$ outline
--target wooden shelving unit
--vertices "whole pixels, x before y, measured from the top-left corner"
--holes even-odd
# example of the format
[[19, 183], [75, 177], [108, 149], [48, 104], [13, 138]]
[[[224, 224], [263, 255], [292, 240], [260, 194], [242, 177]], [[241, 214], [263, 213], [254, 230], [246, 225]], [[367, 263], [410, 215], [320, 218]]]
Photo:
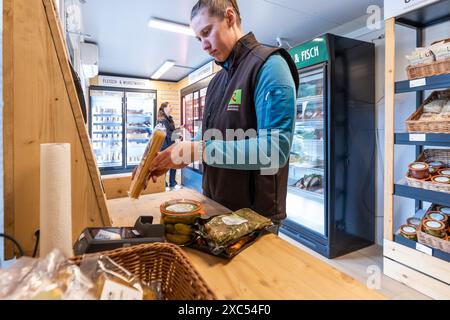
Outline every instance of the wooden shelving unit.
[[394, 230], [394, 196], [415, 200], [419, 208], [422, 201], [432, 202], [444, 205], [450, 205], [450, 194], [410, 187], [394, 180], [394, 155], [395, 145], [409, 145], [416, 148], [417, 155], [421, 152], [425, 146], [450, 147], [450, 134], [412, 134], [395, 132], [395, 95], [414, 91], [416, 95], [417, 108], [423, 102], [425, 90], [445, 89], [450, 88], [450, 75], [443, 75], [421, 79], [417, 81], [395, 81], [396, 68], [395, 64], [396, 52], [396, 25], [398, 24], [415, 29], [417, 34], [416, 43], [418, 47], [423, 46], [423, 30], [429, 26], [436, 25], [450, 20], [450, 0], [445, 0], [431, 4], [399, 17], [386, 20], [386, 56], [385, 93], [386, 97], [385, 110], [385, 146], [386, 158], [385, 162], [384, 227], [384, 273], [388, 276], [409, 286], [435, 299], [450, 299], [450, 265], [447, 254], [419, 244], [412, 241], [405, 241], [394, 233], [398, 230]]

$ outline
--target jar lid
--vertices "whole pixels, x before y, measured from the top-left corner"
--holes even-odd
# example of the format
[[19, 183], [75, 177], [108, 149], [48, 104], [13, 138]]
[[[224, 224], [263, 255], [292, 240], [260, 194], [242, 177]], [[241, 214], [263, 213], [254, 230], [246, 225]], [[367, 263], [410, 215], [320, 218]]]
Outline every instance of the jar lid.
[[429, 165], [429, 166], [434, 167], [439, 167], [443, 166], [443, 163], [439, 161], [432, 161], [434, 162], [430, 162]]
[[407, 223], [408, 225], [417, 227], [420, 226], [421, 220], [421, 219], [414, 217], [407, 219]]
[[448, 175], [450, 175], [450, 169], [443, 169], [445, 170], [441, 170], [440, 173], [441, 174], [445, 176]]
[[450, 215], [450, 207], [442, 207], [438, 210], [442, 213], [448, 215]]
[[438, 221], [443, 221], [447, 220], [447, 217], [444, 215], [438, 212], [430, 212], [432, 213], [428, 213], [428, 215], [427, 215], [430, 219]]
[[429, 168], [428, 164], [424, 163], [416, 162], [417, 163], [412, 163], [410, 166], [411, 169], [418, 170], [422, 170], [427, 169]]
[[203, 205], [198, 201], [183, 199], [178, 200], [172, 200], [164, 203], [160, 205], [161, 213], [168, 215], [173, 215], [182, 216], [200, 214], [203, 209]]
[[401, 227], [401, 232], [407, 234], [412, 235], [416, 234], [417, 230], [415, 227], [409, 225], [405, 225]]
[[445, 224], [439, 221], [433, 220], [427, 220], [425, 221], [424, 222], [424, 226], [429, 229], [434, 230], [441, 230], [445, 229]]
[[437, 176], [433, 178], [433, 181], [438, 183], [449, 184], [450, 182], [450, 178], [446, 176]]

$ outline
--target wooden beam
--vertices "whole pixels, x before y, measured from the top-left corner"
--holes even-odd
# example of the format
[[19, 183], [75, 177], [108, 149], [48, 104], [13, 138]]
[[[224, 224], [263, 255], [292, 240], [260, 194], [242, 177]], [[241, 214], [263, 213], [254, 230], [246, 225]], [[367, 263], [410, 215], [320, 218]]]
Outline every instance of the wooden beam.
[[386, 37], [385, 44], [386, 48], [385, 55], [385, 141], [384, 186], [384, 238], [393, 241], [393, 230], [394, 198], [394, 140], [395, 118], [395, 66], [396, 52], [395, 43], [396, 39], [395, 32], [395, 18], [392, 18], [386, 21], [385, 33]]
[[[6, 234], [14, 235], [14, 173], [14, 150], [13, 146], [14, 136], [14, 128], [13, 124], [14, 120], [14, 85], [13, 60], [14, 52], [13, 48], [14, 4], [13, 0], [4, 0], [3, 3], [3, 100], [4, 104], [3, 109], [3, 162], [4, 174], [3, 178], [4, 194], [4, 229]], [[9, 241], [5, 241], [5, 260], [13, 259], [14, 253], [14, 249], [13, 244]]]

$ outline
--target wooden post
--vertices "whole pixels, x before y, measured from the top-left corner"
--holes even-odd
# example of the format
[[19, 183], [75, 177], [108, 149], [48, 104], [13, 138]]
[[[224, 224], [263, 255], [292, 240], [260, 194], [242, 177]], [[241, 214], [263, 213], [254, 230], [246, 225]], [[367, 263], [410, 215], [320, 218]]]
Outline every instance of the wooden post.
[[386, 21], [385, 31], [386, 37], [385, 43], [386, 47], [385, 54], [385, 138], [384, 191], [384, 238], [391, 241], [393, 240], [393, 230], [394, 198], [394, 158], [395, 102], [395, 61], [396, 57], [395, 36], [395, 18], [392, 18]]

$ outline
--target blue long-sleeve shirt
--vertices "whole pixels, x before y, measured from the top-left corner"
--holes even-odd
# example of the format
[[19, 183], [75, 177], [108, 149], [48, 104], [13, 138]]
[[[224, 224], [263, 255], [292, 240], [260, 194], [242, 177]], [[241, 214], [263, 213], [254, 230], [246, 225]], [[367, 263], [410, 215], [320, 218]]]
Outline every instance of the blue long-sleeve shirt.
[[[254, 98], [257, 121], [257, 136], [246, 140], [230, 141], [213, 140], [207, 141], [205, 149], [207, 162], [210, 166], [227, 169], [246, 170], [274, 169], [284, 167], [289, 160], [295, 126], [296, 110], [296, 88], [288, 64], [281, 55], [275, 54], [268, 59], [258, 74]], [[273, 161], [276, 157], [272, 157], [272, 152], [278, 153], [278, 162]], [[245, 163], [238, 163], [236, 159], [245, 159]], [[227, 69], [230, 61], [226, 61], [223, 67]], [[278, 135], [278, 139], [270, 139], [273, 135]], [[217, 159], [224, 159], [218, 162]], [[214, 154], [214, 158], [210, 155]]]

